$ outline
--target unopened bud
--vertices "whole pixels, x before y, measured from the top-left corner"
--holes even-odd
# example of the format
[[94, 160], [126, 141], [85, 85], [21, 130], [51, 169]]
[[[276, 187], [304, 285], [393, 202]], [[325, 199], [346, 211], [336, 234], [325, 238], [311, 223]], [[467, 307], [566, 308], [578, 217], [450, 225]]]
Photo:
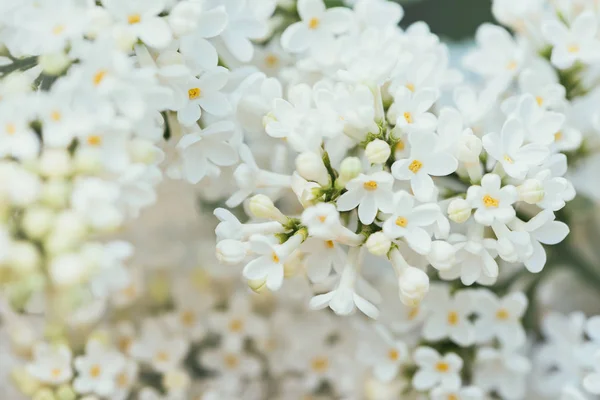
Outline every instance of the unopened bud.
[[236, 240], [230, 239], [225, 239], [218, 242], [216, 248], [216, 257], [219, 262], [224, 264], [231, 265], [235, 265], [240, 263], [246, 258], [247, 252], [246, 244], [242, 242]]
[[440, 271], [449, 270], [456, 262], [455, 255], [456, 252], [454, 246], [447, 242], [441, 240], [437, 240], [432, 242], [431, 252], [427, 256], [428, 260], [433, 267]]
[[250, 289], [256, 293], [260, 293], [264, 291], [266, 287], [266, 279], [258, 279], [256, 280], [248, 280], [248, 285]]
[[22, 224], [22, 228], [24, 232], [29, 238], [36, 239], [40, 239], [49, 232], [52, 227], [53, 222], [55, 218], [55, 214], [51, 209], [40, 206], [28, 207], [23, 215]]
[[448, 207], [448, 213], [449, 219], [457, 223], [462, 223], [466, 222], [469, 218], [471, 214], [472, 209], [469, 203], [464, 199], [459, 198], [451, 201]]
[[379, 256], [383, 256], [387, 254], [391, 246], [391, 241], [384, 233], [380, 231], [381, 232], [376, 232], [370, 235], [366, 242], [366, 246], [369, 252], [374, 255]]
[[417, 305], [425, 296], [429, 290], [429, 279], [426, 273], [419, 268], [408, 266], [402, 273], [399, 278], [400, 297], [403, 302], [407, 300], [412, 306], [416, 301]]
[[482, 142], [480, 138], [472, 134], [461, 135], [458, 146], [458, 159], [463, 162], [468, 162], [472, 163], [479, 160], [479, 156], [482, 150]]
[[390, 156], [391, 152], [390, 147], [388, 143], [380, 139], [377, 139], [367, 144], [365, 151], [365, 154], [368, 160], [372, 164], [382, 164], [386, 162]]
[[52, 178], [63, 178], [70, 174], [71, 170], [71, 158], [69, 152], [63, 149], [46, 149], [41, 155], [39, 159], [39, 171], [42, 176]]
[[249, 209], [251, 213], [255, 216], [259, 218], [263, 218], [277, 221], [283, 224], [287, 223], [287, 218], [281, 212], [274, 204], [272, 200], [268, 196], [261, 194], [253, 196], [250, 200], [249, 205]]
[[339, 171], [340, 173], [336, 183], [339, 187], [343, 187], [351, 180], [357, 177], [362, 171], [362, 164], [359, 158], [355, 157], [347, 157], [341, 162]]
[[544, 187], [540, 181], [536, 179], [528, 179], [521, 184], [518, 188], [519, 198], [529, 204], [537, 204], [538, 202], [542, 201], [545, 195]]
[[52, 76], [57, 76], [61, 74], [68, 66], [72, 62], [69, 58], [64, 52], [60, 51], [55, 53], [43, 54], [39, 57], [39, 64], [42, 68], [45, 74]]
[[298, 155], [295, 161], [296, 169], [303, 178], [309, 181], [314, 181], [318, 183], [322, 186], [328, 186], [330, 183], [330, 177], [321, 157], [313, 152], [305, 152]]

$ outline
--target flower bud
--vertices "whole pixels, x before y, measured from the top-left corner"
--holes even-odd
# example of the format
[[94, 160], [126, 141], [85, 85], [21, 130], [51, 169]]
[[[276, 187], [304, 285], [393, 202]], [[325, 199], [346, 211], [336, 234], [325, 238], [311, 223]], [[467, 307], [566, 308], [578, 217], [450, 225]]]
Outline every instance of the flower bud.
[[57, 400], [57, 399], [54, 395], [53, 391], [49, 388], [41, 388], [35, 392], [32, 398], [32, 400]]
[[479, 156], [482, 150], [482, 142], [480, 138], [472, 134], [461, 135], [458, 146], [458, 159], [463, 162], [468, 162], [472, 163], [479, 160]]
[[55, 218], [55, 214], [51, 209], [41, 206], [34, 206], [26, 209], [21, 222], [23, 231], [29, 238], [36, 239], [40, 239], [48, 233], [52, 227]]
[[391, 241], [384, 233], [380, 231], [381, 232], [376, 232], [370, 235], [366, 242], [366, 246], [369, 252], [374, 255], [379, 256], [383, 256], [387, 254], [391, 246]]
[[455, 255], [456, 252], [454, 246], [447, 242], [441, 240], [437, 240], [432, 242], [431, 252], [427, 256], [429, 263], [435, 268], [440, 271], [449, 270], [456, 262]]
[[330, 183], [330, 177], [328, 172], [321, 157], [313, 152], [305, 152], [298, 155], [295, 161], [296, 169], [303, 178], [309, 181], [314, 181], [318, 183], [322, 186], [328, 186]]
[[452, 200], [448, 207], [448, 213], [449, 219], [457, 223], [463, 223], [467, 221], [471, 215], [471, 211], [472, 209], [470, 205], [466, 200], [461, 198], [456, 199]]
[[16, 241], [12, 243], [8, 260], [9, 265], [18, 273], [25, 273], [33, 270], [39, 267], [41, 262], [41, 257], [37, 248], [31, 243], [27, 241]]
[[73, 163], [74, 170], [81, 173], [88, 174], [92, 175], [102, 170], [102, 162], [98, 152], [91, 148], [82, 147], [77, 149], [74, 156]]
[[410, 266], [403, 270], [399, 278], [399, 284], [401, 299], [402, 301], [409, 300], [410, 304], [406, 305], [412, 305], [412, 303], [421, 301], [429, 290], [429, 279], [426, 273], [418, 268]]
[[53, 53], [43, 54], [39, 56], [39, 64], [42, 68], [44, 73], [51, 76], [57, 76], [61, 74], [67, 67], [71, 62], [70, 58], [63, 52], [59, 51], [60, 52]]
[[261, 293], [265, 290], [266, 286], [266, 279], [258, 279], [256, 280], [248, 280], [247, 282], [250, 289], [256, 293]]
[[365, 151], [365, 154], [368, 160], [372, 164], [382, 164], [386, 162], [390, 156], [391, 152], [390, 145], [389, 147], [388, 143], [380, 139], [377, 139], [367, 144]]
[[263, 218], [277, 221], [283, 224], [287, 223], [287, 218], [281, 212], [274, 204], [272, 200], [268, 196], [261, 194], [253, 196], [250, 200], [249, 205], [249, 209], [251, 213], [255, 216], [259, 218]]
[[339, 176], [336, 183], [337, 183], [339, 187], [345, 187], [346, 183], [351, 180], [357, 177], [362, 171], [362, 164], [359, 158], [355, 157], [347, 157], [342, 161], [340, 165]]
[[536, 204], [541, 201], [542, 201], [545, 195], [544, 187], [540, 181], [536, 179], [526, 179], [518, 188], [519, 198], [529, 204]]
[[52, 259], [49, 264], [49, 273], [50, 277], [55, 284], [59, 286], [70, 286], [82, 282], [88, 273], [87, 263], [83, 262], [82, 258], [76, 254], [64, 254]]
[[218, 242], [216, 246], [216, 257], [219, 262], [224, 264], [231, 265], [235, 265], [241, 263], [245, 258], [247, 254], [247, 248], [245, 243], [236, 240], [230, 239], [225, 239]]
[[314, 205], [315, 196], [318, 191], [321, 187], [320, 185], [314, 182], [307, 182], [302, 190], [299, 200], [302, 205], [306, 208], [310, 206]]
[[70, 193], [70, 186], [68, 182], [62, 179], [54, 179], [48, 181], [43, 184], [41, 192], [41, 199], [43, 203], [51, 207], [56, 208], [62, 208], [66, 207]]
[[25, 367], [16, 367], [11, 371], [10, 376], [12, 383], [25, 395], [30, 397], [41, 387], [41, 383], [30, 374]]
[[41, 175], [50, 178], [60, 178], [65, 177], [71, 173], [71, 158], [67, 150], [61, 149], [46, 149], [41, 155], [39, 159], [39, 170]]
[[77, 399], [77, 395], [71, 386], [67, 384], [63, 384], [56, 390], [56, 394], [57, 400], [75, 400]]

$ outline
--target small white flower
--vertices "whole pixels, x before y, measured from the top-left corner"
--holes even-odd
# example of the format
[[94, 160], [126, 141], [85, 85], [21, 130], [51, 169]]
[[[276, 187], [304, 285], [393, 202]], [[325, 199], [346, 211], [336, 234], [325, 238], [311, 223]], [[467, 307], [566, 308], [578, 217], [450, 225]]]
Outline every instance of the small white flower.
[[193, 77], [179, 87], [178, 95], [181, 99], [182, 107], [177, 110], [178, 121], [187, 126], [191, 126], [195, 124], [201, 116], [203, 110], [215, 116], [223, 116], [227, 114], [231, 111], [231, 106], [226, 96], [221, 91], [227, 82], [229, 74], [229, 71], [222, 67], [216, 67], [214, 70], [208, 71], [202, 74], [199, 78]]
[[437, 204], [424, 204], [415, 206], [414, 198], [404, 191], [399, 191], [394, 196], [394, 209], [392, 215], [383, 223], [383, 232], [391, 239], [404, 238], [412, 249], [420, 254], [427, 254], [431, 248], [431, 234], [424, 228], [433, 224], [441, 214], [441, 210]]
[[497, 175], [492, 173], [484, 176], [481, 182], [481, 186], [477, 185], [470, 186], [467, 192], [467, 201], [469, 201], [472, 207], [476, 209], [474, 216], [477, 222], [484, 225], [489, 226], [495, 221], [499, 221], [503, 223], [507, 223], [514, 219], [516, 215], [515, 210], [512, 205], [517, 201], [518, 197], [517, 189], [511, 185], [507, 185], [501, 188], [501, 178]]
[[376, 325], [376, 332], [379, 340], [371, 346], [359, 348], [359, 357], [363, 359], [373, 366], [373, 375], [383, 382], [390, 382], [397, 376], [403, 364], [407, 363], [409, 360], [408, 346], [403, 341], [395, 339], [390, 332], [381, 325]]
[[117, 351], [108, 349], [101, 343], [91, 339], [86, 345], [86, 350], [85, 355], [75, 358], [74, 365], [78, 372], [78, 376], [73, 383], [73, 388], [80, 394], [93, 393], [99, 396], [112, 396], [116, 388], [116, 380], [117, 376], [125, 367], [126, 361], [123, 355]]
[[33, 349], [33, 360], [26, 365], [27, 372], [33, 377], [42, 382], [53, 385], [57, 385], [70, 381], [73, 376], [73, 372], [71, 366], [71, 360], [72, 354], [70, 348], [66, 345], [57, 345], [53, 346], [45, 343], [39, 343]]
[[520, 321], [527, 307], [528, 301], [525, 295], [521, 292], [517, 292], [507, 295], [500, 299], [492, 292], [488, 290], [482, 289], [476, 296], [474, 307], [478, 317], [475, 323], [475, 327], [478, 342], [486, 342], [490, 340], [494, 337], [498, 338], [504, 347], [519, 347], [525, 343], [526, 335]]
[[486, 391], [495, 391], [504, 398], [510, 400], [523, 399], [526, 393], [528, 377], [531, 368], [531, 364], [529, 359], [511, 350], [498, 350], [493, 348], [485, 347], [479, 349], [477, 353], [474, 368], [474, 384], [482, 389]]
[[569, 28], [557, 20], [547, 20], [542, 23], [542, 32], [545, 38], [552, 46], [551, 62], [559, 68], [563, 69], [571, 67], [575, 62], [579, 60], [587, 64], [600, 61], [600, 42], [596, 37], [598, 27], [596, 15], [591, 11], [581, 13], [571, 24]]
[[261, 235], [255, 235], [251, 237], [250, 242], [251, 250], [260, 256], [246, 264], [243, 270], [244, 277], [251, 280], [266, 280], [266, 287], [273, 291], [277, 290], [282, 286], [284, 275], [284, 264], [293, 251], [297, 249], [302, 242], [302, 236], [298, 233], [282, 244], [275, 244], [273, 240]]
[[456, 386], [458, 387], [437, 387], [430, 391], [430, 396], [431, 400], [485, 400], [484, 393], [480, 388], [474, 386], [470, 386], [464, 387]]
[[227, 142], [234, 136], [234, 128], [233, 124], [224, 121], [211, 124], [207, 128], [200, 130], [197, 126], [192, 130], [195, 132], [183, 136], [177, 145], [177, 147], [181, 154], [181, 166], [183, 175], [190, 183], [195, 184], [202, 180], [206, 175], [219, 176], [221, 167], [234, 165], [238, 160], [238, 156], [236, 150]]
[[379, 171], [369, 175], [361, 174], [346, 185], [347, 192], [343, 194], [337, 200], [337, 209], [340, 211], [348, 211], [358, 207], [358, 214], [360, 221], [364, 224], [369, 225], [375, 220], [378, 210], [385, 212], [391, 212], [393, 208], [393, 191], [392, 193], [393, 178], [390, 174], [384, 171]]
[[199, 364], [206, 368], [217, 372], [228, 378], [256, 378], [261, 372], [261, 364], [254, 356], [246, 354], [240, 346], [233, 346], [228, 343], [222, 343], [220, 347], [216, 349], [209, 349], [200, 353], [198, 360]]
[[411, 187], [416, 198], [422, 201], [430, 201], [434, 195], [435, 187], [433, 180], [430, 176], [445, 176], [455, 172], [458, 166], [458, 162], [451, 154], [446, 151], [438, 149], [437, 145], [438, 141], [438, 137], [435, 133], [421, 132], [413, 132], [409, 134], [409, 141], [411, 146], [411, 150], [409, 158], [395, 161], [391, 168], [392, 173], [395, 178], [399, 180], [410, 180]]
[[475, 341], [475, 330], [473, 325], [468, 316], [473, 312], [474, 304], [474, 299], [471, 293], [467, 290], [457, 291], [452, 298], [448, 291], [440, 291], [432, 293], [427, 298], [428, 306], [431, 308], [432, 312], [425, 322], [423, 329], [423, 337], [428, 340], [438, 341], [447, 337], [461, 346], [469, 346]]
[[323, 0], [298, 0], [297, 9], [301, 19], [302, 20], [289, 26], [282, 35], [281, 42], [283, 48], [291, 52], [301, 52], [315, 45], [333, 35], [342, 33], [349, 29], [352, 18], [351, 10], [341, 7], [326, 9]]
[[166, 334], [162, 326], [156, 320], [146, 320], [143, 326], [141, 334], [131, 345], [131, 355], [136, 359], [151, 365], [153, 369], [159, 372], [166, 372], [179, 366], [188, 352], [189, 346], [189, 342], [184, 338], [175, 336], [171, 337]]
[[151, 47], [162, 48], [166, 47], [170, 42], [172, 38], [172, 33], [165, 19], [158, 16], [166, 7], [166, 0], [131, 0], [126, 2], [122, 2], [118, 0], [103, 0], [102, 3], [108, 11], [120, 20], [136, 38], [137, 36], [144, 42]]
[[482, 140], [485, 150], [496, 160], [500, 163], [508, 175], [517, 179], [523, 179], [531, 167], [537, 166], [542, 164], [549, 154], [549, 150], [547, 146], [535, 143], [524, 144], [525, 134], [522, 123], [518, 120], [514, 118], [509, 118], [504, 124], [500, 134], [492, 133], [485, 135]]
[[456, 387], [461, 385], [461, 381], [460, 372], [463, 366], [463, 361], [459, 356], [454, 353], [446, 353], [443, 357], [434, 349], [430, 347], [418, 347], [413, 355], [414, 362], [419, 368], [412, 380], [413, 387], [419, 391], [431, 389], [439, 385], [442, 387]]
[[429, 111], [437, 99], [438, 93], [434, 89], [426, 88], [418, 91], [414, 93], [405, 87], [400, 87], [398, 91], [394, 94], [394, 101], [388, 113], [388, 119], [395, 120], [396, 126], [407, 132], [430, 132], [435, 130], [437, 118]]
[[313, 282], [322, 282], [328, 277], [333, 267], [337, 269], [342, 266], [346, 255], [339, 245], [331, 240], [324, 240], [319, 238], [309, 237], [302, 245], [300, 249], [305, 255], [305, 263], [308, 277]]

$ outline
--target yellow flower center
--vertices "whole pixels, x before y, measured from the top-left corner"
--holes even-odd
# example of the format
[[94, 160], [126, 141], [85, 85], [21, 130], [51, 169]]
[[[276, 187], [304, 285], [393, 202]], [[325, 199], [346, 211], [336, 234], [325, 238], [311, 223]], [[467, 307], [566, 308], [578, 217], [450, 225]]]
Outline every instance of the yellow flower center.
[[397, 217], [395, 221], [395, 224], [398, 226], [402, 227], [406, 227], [408, 223], [407, 219], [404, 217]]
[[61, 375], [62, 371], [60, 368], [53, 368], [51, 371], [51, 376], [56, 379], [57, 378]]
[[443, 373], [448, 372], [450, 368], [448, 364], [448, 363], [441, 361], [437, 363], [436, 364], [435, 369], [439, 372]]
[[273, 68], [277, 66], [279, 62], [279, 59], [276, 55], [272, 54], [268, 54], [264, 59], [265, 65], [270, 68]]
[[408, 169], [412, 172], [416, 174], [422, 167], [423, 165], [423, 163], [418, 160], [413, 160], [409, 166], [408, 165]]
[[188, 327], [192, 326], [195, 322], [196, 318], [194, 313], [191, 311], [187, 310], [182, 313], [180, 317], [183, 324], [184, 325]]
[[575, 53], [579, 52], [580, 48], [577, 44], [572, 44], [567, 47], [567, 51], [570, 53]]
[[313, 30], [317, 28], [320, 24], [320, 20], [318, 18], [314, 17], [309, 20], [308, 25], [309, 29], [313, 29]]
[[317, 357], [312, 360], [311, 364], [311, 368], [316, 372], [321, 373], [325, 372], [328, 369], [329, 365], [329, 360], [325, 357]]
[[414, 84], [410, 83], [408, 83], [405, 85], [407, 89], [408, 89], [412, 92], [416, 91], [415, 90], [415, 88]]
[[509, 312], [505, 309], [501, 308], [496, 313], [496, 318], [500, 320], [507, 320], [510, 316]]
[[377, 182], [373, 181], [368, 181], [363, 184], [364, 189], [368, 191], [372, 191], [376, 190], [378, 186]]
[[419, 312], [419, 307], [413, 307], [408, 314], [408, 320], [413, 320], [418, 316]]
[[412, 124], [413, 122], [413, 118], [411, 113], [409, 112], [404, 112], [403, 115], [405, 119], [408, 124]]
[[398, 151], [403, 151], [405, 148], [405, 143], [401, 140], [400, 140], [396, 143], [395, 150]]
[[133, 341], [131, 337], [122, 336], [124, 337], [119, 338], [118, 341], [117, 346], [121, 352], [125, 353], [126, 354], [128, 353], [130, 348]]
[[231, 332], [238, 333], [242, 331], [244, 326], [244, 324], [242, 320], [238, 319], [233, 319], [235, 320], [230, 321], [229, 325], [229, 329]]
[[129, 381], [128, 377], [126, 373], [120, 373], [117, 377], [116, 382], [118, 387], [123, 388], [127, 387], [129, 383]]
[[196, 99], [200, 97], [201, 95], [201, 89], [199, 88], [192, 88], [188, 90], [188, 96], [190, 100]]
[[449, 394], [447, 398], [447, 400], [459, 400], [458, 396], [454, 394]]
[[91, 377], [95, 378], [99, 377], [102, 371], [100, 366], [96, 364], [90, 368], [90, 369], [89, 373]]
[[517, 64], [514, 60], [512, 60], [506, 65], [506, 69], [511, 70], [511, 71], [516, 69], [518, 65]]
[[483, 203], [486, 208], [493, 208], [491, 207], [497, 208], [499, 205], [499, 200], [492, 197], [488, 194], [483, 197]]
[[334, 247], [334, 242], [330, 240], [326, 241], [325, 242], [325, 246], [330, 249]]
[[60, 112], [58, 111], [54, 111], [50, 114], [50, 118], [54, 121], [57, 122], [61, 120], [62, 116]]
[[271, 256], [271, 258], [274, 263], [278, 263], [280, 262], [280, 258], [278, 256], [274, 251]]
[[107, 73], [107, 71], [105, 70], [100, 70], [94, 75], [93, 80], [94, 85], [97, 86], [102, 82], [105, 77]]
[[536, 101], [539, 106], [543, 106], [542, 105], [544, 101], [544, 99], [540, 96], [536, 96]]
[[447, 319], [448, 324], [452, 326], [453, 326], [457, 325], [459, 321], [459, 317], [458, 313], [454, 311], [450, 311], [448, 314]]
[[510, 164], [514, 164], [514, 160], [508, 155], [505, 155], [504, 158], [505, 161]]
[[554, 140], [556, 141], [560, 141], [563, 137], [563, 135], [561, 131], [559, 131], [554, 134]]
[[101, 136], [97, 135], [92, 135], [87, 137], [87, 143], [91, 146], [98, 146], [102, 144], [102, 140]]
[[240, 361], [238, 357], [236, 355], [232, 354], [226, 354], [224, 357], [224, 363], [226, 367], [230, 369], [234, 369], [238, 367]]
[[52, 33], [55, 35], [57, 35], [61, 34], [64, 30], [65, 29], [64, 25], [57, 25], [52, 29]]
[[169, 360], [169, 356], [167, 352], [165, 351], [159, 351], [155, 356], [155, 360], [161, 362], [166, 362]]
[[136, 13], [137, 14], [132, 14], [128, 16], [128, 23], [132, 25], [135, 24], [139, 23], [141, 20], [141, 15]]
[[11, 123], [7, 123], [5, 127], [6, 132], [10, 135], [14, 135], [16, 132], [16, 128], [15, 124]]
[[387, 354], [389, 359], [392, 361], [396, 361], [399, 359], [400, 355], [397, 349], [390, 349]]
[[326, 216], [322, 215], [320, 215], [319, 217], [318, 215], [318, 220], [322, 223], [324, 223], [326, 220]]

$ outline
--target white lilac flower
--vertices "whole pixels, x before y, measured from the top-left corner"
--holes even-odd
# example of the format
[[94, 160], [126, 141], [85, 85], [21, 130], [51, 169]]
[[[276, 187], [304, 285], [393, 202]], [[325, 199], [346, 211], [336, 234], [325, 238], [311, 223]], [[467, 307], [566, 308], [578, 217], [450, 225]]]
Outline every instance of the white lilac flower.
[[413, 387], [418, 390], [426, 390], [431, 389], [439, 385], [443, 387], [455, 387], [460, 386], [461, 382], [460, 372], [463, 367], [463, 361], [456, 353], [447, 353], [442, 356], [434, 349], [430, 347], [418, 347], [412, 356], [418, 369], [412, 380]]
[[369, 175], [361, 174], [356, 178], [347, 183], [346, 188], [348, 191], [337, 199], [337, 209], [340, 211], [348, 211], [358, 207], [358, 214], [359, 218], [363, 224], [371, 224], [375, 219], [379, 210], [383, 212], [391, 212], [393, 208], [392, 190], [393, 182], [393, 177], [388, 172], [380, 171]]
[[230, 166], [234, 164], [238, 161], [238, 155], [235, 149], [227, 142], [234, 136], [234, 125], [227, 122], [217, 122], [202, 130], [196, 127], [192, 131], [181, 138], [177, 146], [181, 154], [181, 167], [183, 176], [191, 183], [196, 184], [207, 175], [218, 176], [220, 173], [220, 167]]
[[409, 142], [411, 147], [410, 156], [406, 159], [397, 160], [392, 166], [391, 170], [394, 178], [402, 181], [409, 180], [414, 194], [416, 198], [422, 201], [430, 201], [434, 195], [435, 189], [435, 185], [431, 176], [445, 176], [450, 174], [456, 170], [458, 163], [456, 159], [448, 152], [437, 147], [439, 137], [433, 133], [421, 132], [419, 133], [413, 132], [409, 134]]
[[513, 205], [518, 199], [517, 189], [513, 185], [508, 185], [501, 187], [502, 182], [500, 176], [492, 173], [486, 175], [482, 178], [481, 185], [474, 185], [469, 188], [467, 194], [467, 200], [476, 210], [474, 216], [476, 221], [481, 224], [488, 226], [492, 224], [496, 220], [503, 223], [507, 223], [513, 220], [516, 215]]
[[470, 386], [462, 387], [458, 386], [454, 387], [445, 387], [439, 386], [431, 390], [430, 395], [432, 400], [484, 400], [484, 391], [479, 388], [475, 386]]
[[400, 87], [394, 95], [394, 101], [388, 113], [388, 117], [393, 120], [395, 119], [395, 125], [404, 131], [409, 132], [429, 132], [435, 129], [437, 120], [434, 114], [429, 111], [437, 99], [438, 95], [436, 91], [429, 88], [424, 89], [414, 92], [404, 87]]
[[522, 292], [515, 292], [505, 296], [500, 299], [495, 294], [488, 290], [482, 289], [476, 296], [474, 307], [478, 317], [474, 324], [478, 342], [486, 342], [495, 337], [501, 342], [504, 347], [512, 347], [517, 348], [524, 344], [526, 338], [524, 329], [520, 321], [524, 314], [528, 303], [527, 297]]
[[33, 377], [38, 380], [45, 383], [56, 385], [70, 381], [73, 376], [73, 371], [71, 366], [72, 354], [70, 348], [65, 345], [52, 345], [44, 343], [40, 343], [33, 348], [33, 360], [26, 365], [27, 372]]
[[447, 337], [454, 342], [462, 346], [467, 346], [471, 344], [475, 341], [475, 329], [468, 316], [473, 313], [475, 305], [475, 300], [472, 294], [467, 290], [456, 292], [452, 297], [448, 291], [437, 291], [428, 296], [426, 301], [431, 311], [424, 324], [422, 333], [424, 338], [431, 341], [437, 341]]
[[441, 213], [438, 204], [427, 204], [415, 205], [414, 198], [406, 192], [401, 191], [395, 194], [394, 199], [394, 209], [392, 215], [383, 223], [383, 232], [391, 239], [395, 239], [404, 238], [412, 249], [421, 254], [428, 254], [431, 248], [431, 236], [424, 228], [433, 224]]
[[73, 386], [76, 391], [81, 394], [94, 393], [100, 396], [112, 396], [115, 391], [117, 384], [117, 376], [125, 367], [126, 361], [123, 355], [117, 351], [105, 348], [100, 342], [92, 340], [86, 344], [86, 350], [85, 355], [75, 358], [74, 365], [78, 373], [77, 378], [73, 381]]
[[505, 172], [510, 176], [517, 179], [523, 179], [531, 167], [540, 166], [550, 153], [548, 147], [535, 143], [524, 144], [525, 138], [525, 132], [522, 123], [518, 120], [510, 117], [504, 124], [500, 134], [492, 133], [485, 135], [482, 139], [483, 145], [486, 151], [497, 161], [501, 164]]
[[585, 63], [592, 63], [600, 60], [600, 43], [596, 37], [597, 29], [596, 16], [593, 12], [589, 11], [580, 14], [572, 23], [569, 28], [562, 22], [552, 19], [544, 21], [541, 27], [544, 37], [552, 46], [551, 62], [559, 68], [563, 69], [571, 67], [575, 62], [579, 60]]
[[341, 7], [337, 7], [327, 10], [323, 0], [299, 0], [297, 7], [301, 21], [294, 23], [287, 28], [282, 35], [281, 40], [282, 47], [291, 52], [302, 52], [317, 44], [329, 36], [342, 33], [349, 29], [352, 17], [352, 13], [348, 10]]
[[227, 114], [231, 111], [231, 106], [228, 101], [226, 96], [221, 91], [227, 82], [228, 78], [228, 70], [222, 67], [218, 67], [204, 73], [198, 78], [192, 77], [186, 82], [180, 85], [178, 95], [182, 98], [187, 100], [181, 108], [177, 110], [178, 120], [183, 124], [187, 126], [191, 126], [195, 124], [201, 116], [203, 110], [216, 116], [223, 116]]
[[264, 280], [267, 287], [271, 290], [277, 290], [282, 286], [284, 275], [284, 264], [293, 251], [297, 249], [302, 242], [301, 234], [297, 234], [282, 244], [276, 244], [273, 239], [260, 235], [255, 235], [250, 238], [251, 251], [260, 256], [249, 262], [244, 268], [243, 273], [246, 278], [252, 280]]
[[476, 356], [474, 374], [474, 384], [484, 390], [489, 391], [493, 390], [498, 392], [503, 398], [510, 399], [521, 399], [526, 394], [527, 384], [527, 377], [531, 369], [531, 363], [527, 358], [511, 350], [499, 350], [488, 347], [479, 348]]

